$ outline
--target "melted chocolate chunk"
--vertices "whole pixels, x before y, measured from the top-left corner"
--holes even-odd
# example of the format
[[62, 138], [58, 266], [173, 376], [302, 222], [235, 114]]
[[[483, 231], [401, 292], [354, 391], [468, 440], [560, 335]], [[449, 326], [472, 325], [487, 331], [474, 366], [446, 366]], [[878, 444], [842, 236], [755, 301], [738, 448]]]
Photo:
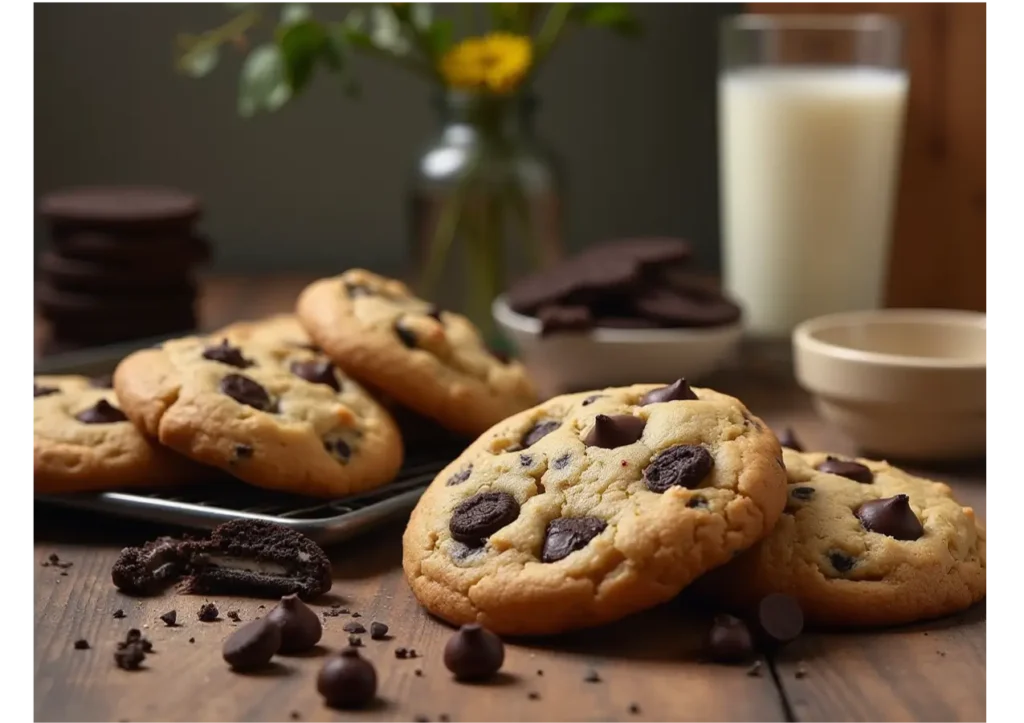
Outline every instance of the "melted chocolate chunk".
[[585, 547], [593, 539], [606, 529], [607, 525], [605, 521], [595, 517], [577, 517], [573, 518], [558, 518], [548, 523], [545, 536], [541, 558], [544, 563], [556, 562]]
[[223, 339], [220, 344], [206, 348], [202, 353], [202, 357], [206, 359], [219, 362], [240, 369], [251, 367], [255, 364], [243, 356], [240, 348], [230, 345], [227, 339]]
[[222, 393], [240, 403], [265, 412], [271, 412], [273, 408], [272, 400], [264, 387], [250, 378], [240, 374], [228, 374], [220, 381], [219, 388]]
[[844, 477], [863, 484], [869, 484], [873, 483], [873, 474], [869, 468], [864, 465], [852, 461], [842, 460], [832, 456], [828, 456], [825, 461], [818, 465], [817, 470], [823, 472]]
[[828, 553], [829, 560], [832, 566], [837, 572], [844, 573], [849, 571], [854, 567], [856, 563], [855, 559], [844, 553], [836, 551]]
[[924, 533], [924, 528], [910, 506], [909, 501], [909, 496], [905, 494], [898, 494], [892, 497], [878, 499], [863, 503], [856, 511], [856, 515], [866, 530], [893, 537], [898, 540], [910, 541], [919, 539]]
[[126, 415], [120, 410], [112, 405], [104, 399], [100, 399], [96, 404], [88, 408], [77, 414], [75, 418], [79, 421], [86, 424], [108, 424], [127, 421]]
[[708, 507], [708, 501], [703, 497], [698, 495], [691, 498], [687, 501], [687, 508], [695, 508], [704, 509]]
[[343, 462], [347, 462], [351, 459], [352, 453], [352, 447], [342, 439], [324, 440], [324, 449], [329, 453], [336, 457]]
[[713, 459], [707, 449], [698, 445], [679, 445], [667, 449], [659, 454], [644, 471], [643, 476], [648, 489], [654, 492], [663, 493], [673, 486], [689, 488], [699, 484], [710, 472], [713, 466]]
[[523, 448], [528, 448], [539, 441], [546, 436], [560, 427], [562, 423], [552, 420], [535, 423], [524, 435], [521, 442]]
[[489, 536], [512, 522], [519, 516], [520, 507], [514, 497], [504, 492], [483, 492], [466, 499], [455, 508], [449, 523], [449, 530], [454, 539], [469, 546], [482, 546]]
[[474, 465], [470, 464], [450, 477], [446, 482], [446, 486], [454, 486], [463, 483], [468, 480], [472, 472], [473, 466]]
[[312, 383], [326, 385], [337, 392], [341, 392], [341, 386], [335, 373], [335, 368], [332, 362], [328, 360], [310, 360], [306, 361], [293, 361], [290, 366], [290, 371], [295, 375]]
[[689, 385], [685, 378], [681, 378], [670, 385], [653, 390], [644, 395], [640, 400], [640, 405], [645, 406], [650, 404], [661, 403], [671, 401], [697, 400], [698, 398]]
[[630, 415], [616, 415], [612, 416], [599, 414], [595, 419], [593, 427], [583, 440], [586, 446], [610, 449], [629, 445], [639, 440], [646, 425], [646, 420]]
[[791, 497], [801, 500], [810, 500], [814, 495], [816, 488], [804, 486], [800, 486], [791, 489], [790, 493]]
[[46, 386], [34, 384], [34, 398], [42, 397], [57, 393], [60, 391], [58, 388], [50, 386]]

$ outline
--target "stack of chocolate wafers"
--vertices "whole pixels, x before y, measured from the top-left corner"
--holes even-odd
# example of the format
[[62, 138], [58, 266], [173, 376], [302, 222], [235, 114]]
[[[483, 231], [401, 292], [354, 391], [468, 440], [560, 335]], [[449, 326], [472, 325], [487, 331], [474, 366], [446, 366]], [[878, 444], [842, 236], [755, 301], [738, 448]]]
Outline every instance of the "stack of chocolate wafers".
[[63, 189], [42, 198], [39, 212], [50, 228], [52, 247], [41, 256], [36, 295], [37, 306], [50, 328], [47, 350], [57, 351], [192, 330], [197, 326], [194, 269], [209, 257], [209, 245], [194, 230], [201, 213], [201, 202], [194, 196], [174, 189], [129, 187]]

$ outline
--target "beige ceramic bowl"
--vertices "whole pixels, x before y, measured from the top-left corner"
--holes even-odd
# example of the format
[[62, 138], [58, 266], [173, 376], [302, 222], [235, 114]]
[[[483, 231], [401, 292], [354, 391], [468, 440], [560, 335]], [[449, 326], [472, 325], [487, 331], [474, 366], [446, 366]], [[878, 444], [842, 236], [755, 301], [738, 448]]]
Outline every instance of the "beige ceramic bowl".
[[817, 412], [844, 430], [866, 454], [908, 460], [953, 460], [985, 455], [986, 411], [986, 315], [964, 311], [919, 309], [889, 309], [822, 316], [800, 324], [793, 332], [795, 374], [799, 383], [812, 394]]

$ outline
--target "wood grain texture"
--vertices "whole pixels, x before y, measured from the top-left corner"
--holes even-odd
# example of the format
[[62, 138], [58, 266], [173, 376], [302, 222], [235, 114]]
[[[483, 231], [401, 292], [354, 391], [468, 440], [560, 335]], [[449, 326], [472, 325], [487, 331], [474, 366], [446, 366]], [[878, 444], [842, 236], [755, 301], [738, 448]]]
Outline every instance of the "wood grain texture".
[[[124, 597], [110, 582], [110, 568], [120, 548], [166, 533], [165, 529], [36, 505], [35, 516], [35, 719], [61, 721], [126, 720], [140, 721], [287, 720], [295, 710], [301, 720], [411, 720], [421, 715], [435, 721], [444, 713], [451, 720], [977, 720], [985, 718], [985, 604], [961, 615], [921, 625], [856, 633], [808, 632], [764, 667], [759, 677], [747, 677], [744, 667], [718, 666], [698, 661], [712, 611], [700, 609], [685, 597], [606, 627], [551, 639], [509, 641], [504, 675], [493, 684], [472, 686], [455, 683], [442, 665], [442, 651], [452, 629], [423, 613], [408, 589], [400, 567], [402, 524], [394, 524], [328, 550], [334, 564], [334, 587], [319, 609], [336, 602], [361, 613], [364, 626], [377, 619], [390, 625], [391, 640], [374, 641], [364, 634], [365, 654], [378, 668], [380, 701], [368, 710], [346, 713], [325, 708], [315, 690], [315, 676], [325, 657], [347, 643], [346, 616], [327, 618], [321, 648], [311, 656], [284, 658], [264, 674], [242, 675], [231, 672], [220, 656], [220, 644], [235, 626], [225, 614], [235, 608], [245, 622], [265, 613], [272, 602], [216, 597], [222, 620], [200, 623], [196, 613], [206, 598], [168, 593], [155, 599]], [[707, 384], [741, 398], [776, 431], [790, 425], [807, 447], [852, 453], [848, 440], [816, 418], [808, 399], [792, 382], [787, 351], [752, 346], [737, 357], [742, 361]], [[306, 279], [241, 281], [209, 283], [204, 293], [204, 327], [213, 328], [231, 320], [286, 310]], [[959, 497], [985, 519], [984, 463], [912, 471], [951, 483]], [[156, 647], [142, 671], [126, 672], [113, 665], [114, 646], [132, 626], [140, 628]], [[65, 571], [42, 563], [52, 551], [74, 565]], [[401, 661], [393, 656], [395, 647], [415, 648], [423, 657]], [[167, 629], [158, 616], [175, 608], [181, 626]], [[591, 667], [599, 673], [600, 683], [583, 681]], [[91, 643], [88, 650], [72, 649], [79, 637]], [[111, 617], [118, 607], [126, 612], [124, 620]]]
[[910, 75], [907, 120], [889, 273], [887, 303], [890, 307], [941, 307], [985, 310], [986, 296], [986, 122], [985, 27], [986, 7], [984, 3], [752, 3], [747, 6], [751, 12], [775, 14], [822, 14], [885, 13], [896, 17], [906, 25], [905, 59]]

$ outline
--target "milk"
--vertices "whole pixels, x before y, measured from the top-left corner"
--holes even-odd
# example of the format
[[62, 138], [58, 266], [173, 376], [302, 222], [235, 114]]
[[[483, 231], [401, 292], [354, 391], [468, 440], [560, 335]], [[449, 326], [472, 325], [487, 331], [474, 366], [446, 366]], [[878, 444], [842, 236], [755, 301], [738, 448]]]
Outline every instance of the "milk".
[[800, 321], [821, 314], [880, 306], [887, 264], [908, 81], [903, 71], [848, 67], [840, 68], [755, 68], [727, 71], [720, 77], [719, 100], [724, 281], [727, 289], [743, 304], [748, 330], [759, 336], [784, 336]]

